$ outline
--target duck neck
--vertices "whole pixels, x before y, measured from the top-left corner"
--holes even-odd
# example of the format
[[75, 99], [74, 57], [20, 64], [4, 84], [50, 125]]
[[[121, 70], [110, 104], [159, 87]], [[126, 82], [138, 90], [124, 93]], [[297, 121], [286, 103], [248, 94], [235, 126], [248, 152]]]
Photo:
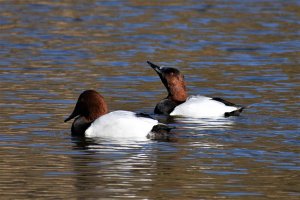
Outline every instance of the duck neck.
[[185, 102], [188, 96], [187, 93], [185, 86], [183, 87], [172, 87], [169, 89], [167, 99], [171, 100], [177, 103], [181, 103]]

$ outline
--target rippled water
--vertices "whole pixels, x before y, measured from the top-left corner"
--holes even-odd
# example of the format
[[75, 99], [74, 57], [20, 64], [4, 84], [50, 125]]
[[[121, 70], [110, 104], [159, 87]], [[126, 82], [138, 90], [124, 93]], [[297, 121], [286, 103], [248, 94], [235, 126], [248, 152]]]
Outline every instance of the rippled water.
[[[191, 1], [68, 1], [5, 1], [0, 1], [0, 78], [1, 82], [0, 103], [0, 191], [2, 199], [37, 198], [87, 198], [188, 199], [300, 199], [300, 116], [299, 112], [300, 70], [300, 1], [255, 0], [251, 1]], [[79, 140], [70, 136], [70, 123], [63, 123], [64, 118], [69, 115], [79, 94], [86, 89], [96, 89], [104, 96], [111, 110], [120, 109], [151, 113], [156, 103], [166, 96], [166, 91], [154, 71], [147, 66], [146, 59], [161, 65], [179, 68], [185, 75], [188, 85], [189, 93], [223, 97], [238, 104], [251, 105], [241, 116], [223, 119], [186, 119], [182, 118], [168, 119], [158, 115], [159, 120], [177, 127], [170, 141], [120, 141], [96, 139]]]

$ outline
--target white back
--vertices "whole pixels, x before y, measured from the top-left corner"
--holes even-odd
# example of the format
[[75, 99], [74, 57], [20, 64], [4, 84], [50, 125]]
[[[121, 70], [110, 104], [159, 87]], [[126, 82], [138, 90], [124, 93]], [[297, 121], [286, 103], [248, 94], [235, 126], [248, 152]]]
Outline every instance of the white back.
[[118, 111], [114, 111], [100, 117], [93, 122], [89, 128], [85, 132], [86, 137], [96, 137], [119, 138], [141, 138], [141, 137], [145, 138], [154, 126], [158, 124], [158, 121], [156, 120], [144, 117], [137, 117], [135, 112], [125, 111], [120, 110]]
[[187, 101], [177, 106], [170, 114], [172, 116], [182, 116], [187, 117], [202, 118], [217, 117], [223, 117], [225, 112], [231, 112], [238, 109], [237, 107], [231, 106], [227, 106], [221, 102], [211, 99], [213, 98], [202, 96], [190, 96], [187, 100]]

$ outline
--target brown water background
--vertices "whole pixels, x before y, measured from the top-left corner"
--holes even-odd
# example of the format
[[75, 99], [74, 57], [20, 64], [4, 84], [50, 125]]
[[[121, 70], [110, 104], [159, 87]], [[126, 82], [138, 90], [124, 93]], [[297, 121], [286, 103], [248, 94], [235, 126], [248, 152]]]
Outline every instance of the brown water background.
[[[299, 112], [300, 80], [300, 1], [259, 0], [247, 1], [228, 0], [192, 1], [107, 1], [93, 0], [83, 1], [69, 0], [55, 1], [1, 0], [0, 5], [0, 187], [1, 199], [23, 199], [27, 198], [54, 199], [201, 199], [300, 199], [300, 116]], [[108, 102], [110, 110], [120, 109], [151, 113], [156, 103], [166, 96], [166, 90], [153, 70], [146, 64], [147, 60], [165, 66], [176, 67], [183, 72], [188, 83], [189, 93], [221, 97], [239, 104], [253, 105], [239, 117], [215, 120], [167, 119], [157, 116], [162, 121], [177, 127], [172, 141], [117, 141], [100, 139], [83, 141], [70, 137], [70, 123], [63, 123], [64, 118], [70, 114], [78, 96], [83, 90], [94, 89], [100, 92]]]

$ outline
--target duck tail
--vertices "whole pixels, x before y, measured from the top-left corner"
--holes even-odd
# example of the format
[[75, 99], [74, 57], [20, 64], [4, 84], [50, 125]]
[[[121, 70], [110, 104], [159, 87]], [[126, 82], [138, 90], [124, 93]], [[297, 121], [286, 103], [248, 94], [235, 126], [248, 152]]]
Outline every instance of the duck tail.
[[246, 109], [250, 108], [250, 106], [241, 106], [237, 107], [237, 109], [231, 112], [225, 112], [224, 116], [226, 117], [235, 116], [239, 116], [242, 112], [245, 108]]
[[150, 131], [155, 132], [161, 132], [163, 131], [169, 133], [171, 130], [176, 128], [177, 127], [167, 125], [165, 124], [160, 123], [156, 125], [152, 128], [152, 130]]
[[154, 126], [153, 127], [151, 131], [148, 136], [149, 139], [160, 140], [168, 140], [169, 138], [172, 134], [173, 133], [170, 133], [171, 130], [176, 128], [177, 127], [167, 125], [165, 124], [160, 123]]

